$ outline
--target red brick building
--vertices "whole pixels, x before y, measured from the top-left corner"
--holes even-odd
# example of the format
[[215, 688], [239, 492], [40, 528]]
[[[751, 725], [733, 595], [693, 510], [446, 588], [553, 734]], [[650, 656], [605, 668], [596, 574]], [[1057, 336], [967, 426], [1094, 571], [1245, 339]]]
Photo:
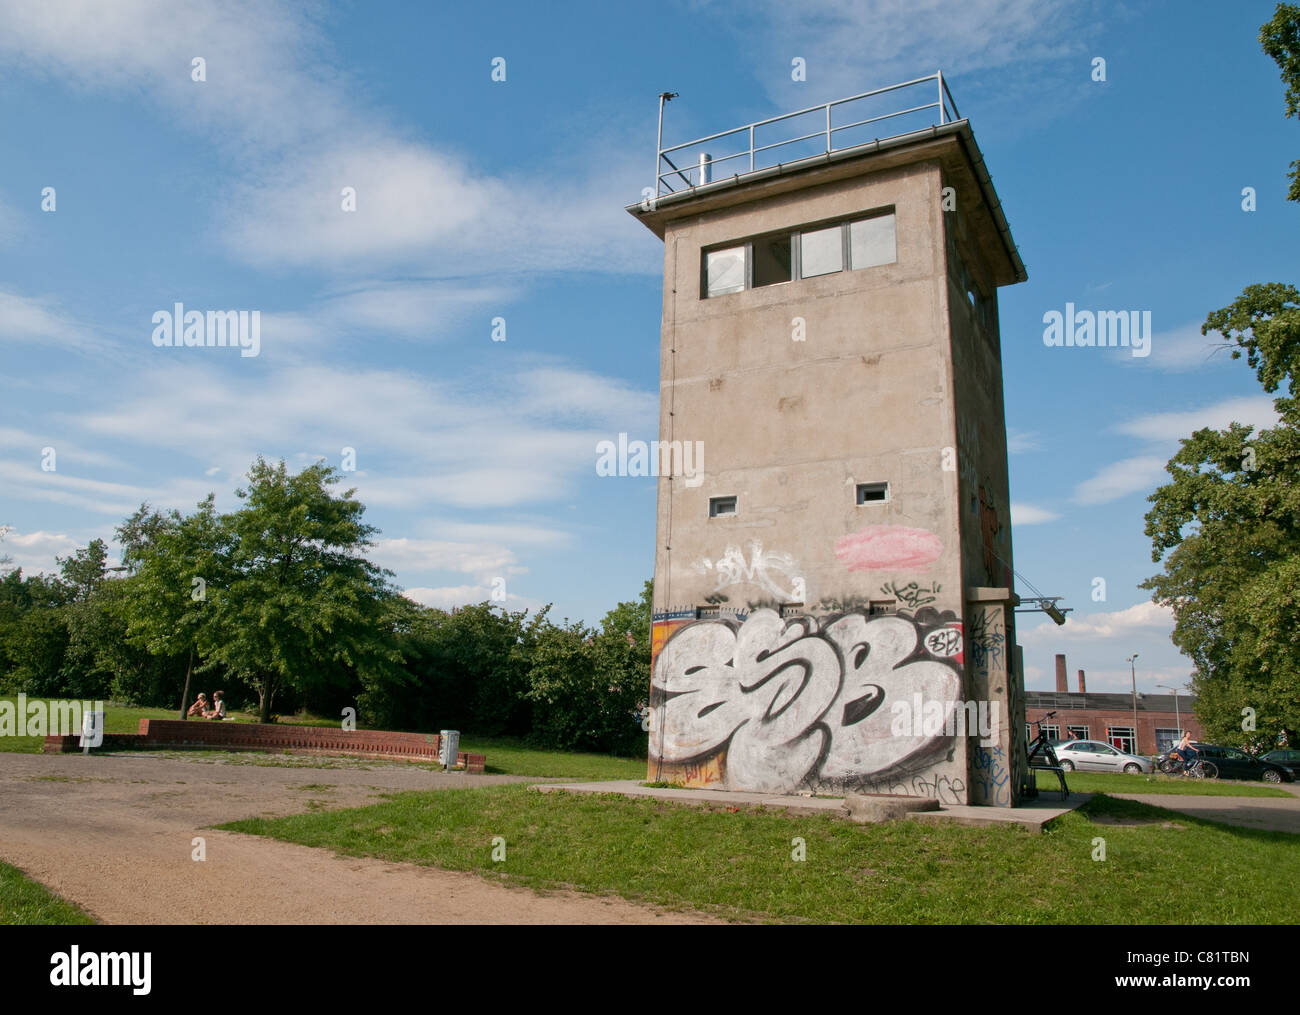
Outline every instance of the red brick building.
[[1026, 691], [1026, 729], [1032, 739], [1038, 731], [1031, 724], [1053, 710], [1057, 715], [1044, 725], [1050, 739], [1087, 739], [1105, 742], [1127, 752], [1148, 756], [1163, 752], [1179, 739], [1182, 731], [1189, 731], [1196, 740], [1205, 735], [1195, 715], [1196, 696], [1188, 694], [1166, 694], [1136, 693], [1136, 732], [1134, 728], [1135, 703], [1133, 693], [1087, 693], [1084, 671], [1078, 670], [1078, 690], [1068, 691], [1064, 655], [1057, 655], [1057, 691]]

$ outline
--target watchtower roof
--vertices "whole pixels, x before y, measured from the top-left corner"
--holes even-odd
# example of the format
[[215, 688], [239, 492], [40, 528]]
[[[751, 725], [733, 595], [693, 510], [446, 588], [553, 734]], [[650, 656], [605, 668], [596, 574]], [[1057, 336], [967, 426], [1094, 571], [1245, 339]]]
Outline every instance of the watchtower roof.
[[935, 74], [777, 116], [668, 147], [662, 144], [662, 110], [668, 94], [661, 97], [661, 118], [654, 186], [641, 201], [626, 208], [662, 240], [669, 222], [822, 183], [915, 162], [937, 159], [957, 192], [979, 192], [986, 220], [974, 224], [1004, 256], [995, 276], [997, 286], [1026, 281], [1027, 273], [968, 119], [961, 118], [940, 70]]

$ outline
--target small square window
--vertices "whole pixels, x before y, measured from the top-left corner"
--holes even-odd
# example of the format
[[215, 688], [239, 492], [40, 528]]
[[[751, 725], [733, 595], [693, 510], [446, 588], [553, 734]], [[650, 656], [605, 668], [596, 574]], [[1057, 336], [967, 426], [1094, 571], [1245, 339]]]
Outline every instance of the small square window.
[[897, 612], [897, 600], [882, 600], [880, 601], [869, 601], [868, 612], [869, 616], [876, 616], [891, 615]]
[[738, 246], [719, 250], [709, 251], [705, 255], [706, 294], [711, 297], [745, 290], [745, 246]]
[[893, 213], [849, 223], [851, 268], [858, 269], [892, 263], [897, 261], [895, 217]]
[[781, 618], [791, 618], [803, 615], [804, 611], [804, 603], [791, 603], [781, 605], [779, 609]]
[[843, 271], [843, 226], [837, 225], [828, 228], [800, 234], [800, 246], [801, 252], [800, 275], [802, 279]]
[[709, 507], [709, 513], [710, 517], [717, 517], [727, 515], [735, 515], [737, 512], [737, 497], [734, 496], [710, 498]]
[[721, 615], [721, 609], [718, 605], [708, 605], [697, 606], [695, 611], [696, 619], [718, 619]]
[[759, 287], [788, 282], [793, 278], [792, 252], [793, 248], [793, 238], [789, 233], [753, 241], [752, 245], [754, 266], [753, 283], [754, 287]]
[[878, 502], [884, 502], [888, 500], [888, 482], [858, 484], [856, 490], [856, 503], [860, 505]]

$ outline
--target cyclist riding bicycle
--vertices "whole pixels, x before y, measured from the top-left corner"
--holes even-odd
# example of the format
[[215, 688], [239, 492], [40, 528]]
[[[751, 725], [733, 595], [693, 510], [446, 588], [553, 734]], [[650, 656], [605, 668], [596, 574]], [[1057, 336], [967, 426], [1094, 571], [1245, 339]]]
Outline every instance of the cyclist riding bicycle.
[[1200, 752], [1192, 746], [1192, 738], [1190, 732], [1185, 732], [1177, 745], [1172, 749], [1182, 761], [1184, 774], [1189, 772], [1198, 759]]

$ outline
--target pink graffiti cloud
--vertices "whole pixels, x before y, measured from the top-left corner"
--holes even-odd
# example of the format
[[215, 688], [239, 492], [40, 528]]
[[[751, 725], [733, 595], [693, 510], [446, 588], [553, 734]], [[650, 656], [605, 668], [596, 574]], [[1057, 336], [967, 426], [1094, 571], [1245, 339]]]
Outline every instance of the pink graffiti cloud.
[[852, 571], [885, 570], [897, 570], [927, 566], [935, 562], [942, 553], [943, 545], [936, 535], [924, 529], [890, 525], [872, 525], [839, 540], [835, 548], [836, 557]]

